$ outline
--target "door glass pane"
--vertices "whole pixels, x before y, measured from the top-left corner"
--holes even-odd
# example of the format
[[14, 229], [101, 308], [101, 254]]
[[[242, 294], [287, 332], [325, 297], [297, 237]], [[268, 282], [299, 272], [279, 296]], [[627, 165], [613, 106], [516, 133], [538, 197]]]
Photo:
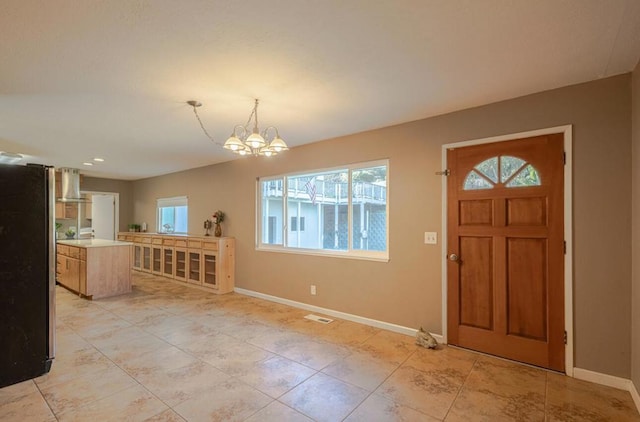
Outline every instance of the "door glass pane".
[[501, 156], [500, 159], [500, 168], [501, 178], [500, 180], [502, 184], [507, 180], [521, 168], [525, 163], [525, 161], [519, 158], [510, 156]]
[[463, 187], [464, 190], [491, 189], [494, 186], [484, 178], [477, 174], [475, 170], [472, 170], [467, 176], [464, 182]]
[[486, 160], [476, 166], [475, 169], [492, 181], [497, 184], [498, 180], [498, 161], [497, 157], [493, 157]]
[[387, 201], [387, 166], [380, 166], [371, 168], [361, 169], [352, 171], [352, 249], [357, 250], [386, 251]]
[[261, 182], [262, 229], [261, 240], [262, 244], [283, 245], [283, 179], [274, 179]]
[[529, 164], [516, 175], [506, 186], [509, 187], [516, 187], [537, 186], [541, 185], [540, 178], [538, 173], [533, 166]]

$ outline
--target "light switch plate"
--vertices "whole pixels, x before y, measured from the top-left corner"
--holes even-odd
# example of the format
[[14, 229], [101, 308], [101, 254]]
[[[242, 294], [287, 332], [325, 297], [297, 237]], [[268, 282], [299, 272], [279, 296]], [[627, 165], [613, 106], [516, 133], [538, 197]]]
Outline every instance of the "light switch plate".
[[437, 232], [425, 232], [424, 237], [424, 243], [427, 244], [437, 244]]

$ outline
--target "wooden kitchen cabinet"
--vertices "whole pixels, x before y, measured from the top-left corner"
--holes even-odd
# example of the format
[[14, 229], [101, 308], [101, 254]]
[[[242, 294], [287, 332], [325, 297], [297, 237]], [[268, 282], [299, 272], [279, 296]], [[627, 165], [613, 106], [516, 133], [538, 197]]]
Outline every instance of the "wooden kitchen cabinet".
[[76, 219], [77, 217], [78, 203], [56, 202], [55, 209], [55, 219]]
[[173, 278], [175, 275], [175, 249], [174, 251], [175, 241], [172, 239], [162, 239], [162, 275], [164, 276]]
[[86, 294], [86, 253], [81, 253], [80, 248], [72, 246], [58, 246], [57, 257], [57, 266], [58, 282], [68, 288], [74, 291], [82, 294]]
[[174, 248], [175, 256], [175, 270], [174, 279], [181, 281], [187, 281], [187, 250], [180, 248]]
[[162, 263], [163, 253], [162, 246], [157, 244], [153, 244], [151, 248], [151, 261], [152, 259], [151, 268], [151, 273], [158, 275], [163, 275], [163, 268]]
[[151, 246], [149, 245], [142, 245], [142, 265], [141, 270], [145, 272], [151, 272]]
[[201, 273], [201, 263], [202, 255], [200, 250], [189, 249], [187, 253], [187, 257], [188, 273], [187, 281], [191, 283], [199, 285], [202, 284]]
[[133, 263], [132, 265], [133, 269], [141, 271], [142, 267], [142, 245], [140, 244], [134, 244], [133, 246], [132, 259]]

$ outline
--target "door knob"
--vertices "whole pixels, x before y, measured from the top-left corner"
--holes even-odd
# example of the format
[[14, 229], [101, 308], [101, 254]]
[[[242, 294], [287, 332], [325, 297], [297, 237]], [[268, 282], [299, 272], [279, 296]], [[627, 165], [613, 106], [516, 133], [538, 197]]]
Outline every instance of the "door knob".
[[457, 254], [451, 253], [448, 257], [449, 260], [455, 262], [459, 261], [459, 258]]

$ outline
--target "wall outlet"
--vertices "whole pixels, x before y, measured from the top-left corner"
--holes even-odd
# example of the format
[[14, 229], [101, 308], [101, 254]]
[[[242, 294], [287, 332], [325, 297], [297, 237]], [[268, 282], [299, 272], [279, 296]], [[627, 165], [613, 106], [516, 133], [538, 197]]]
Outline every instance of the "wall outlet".
[[316, 290], [316, 285], [311, 285], [310, 288], [310, 294], [312, 295], [316, 295], [317, 291]]
[[425, 232], [424, 235], [424, 243], [427, 244], [437, 244], [437, 232]]

